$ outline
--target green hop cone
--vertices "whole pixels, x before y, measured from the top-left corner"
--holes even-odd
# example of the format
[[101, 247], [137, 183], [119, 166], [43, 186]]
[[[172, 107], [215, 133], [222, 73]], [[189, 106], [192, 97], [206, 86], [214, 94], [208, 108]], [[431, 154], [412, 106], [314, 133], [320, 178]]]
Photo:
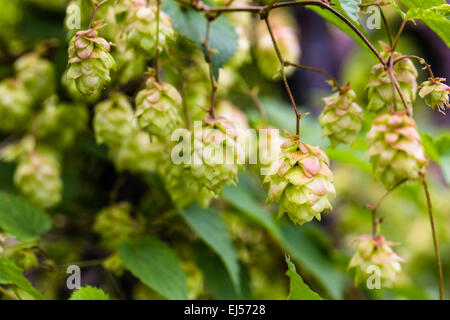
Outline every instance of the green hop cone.
[[379, 273], [381, 284], [386, 287], [391, 287], [394, 283], [398, 274], [401, 270], [400, 262], [405, 261], [392, 250], [391, 246], [396, 244], [386, 240], [383, 236], [362, 235], [356, 240], [357, 244], [356, 251], [351, 260], [347, 269], [351, 269], [355, 268], [356, 272], [355, 277], [355, 284], [357, 284], [373, 275], [376, 269], [379, 270]]
[[[126, 20], [127, 24], [125, 31], [126, 40], [131, 47], [146, 54], [150, 58], [155, 56], [157, 48], [157, 7], [154, 5], [148, 5], [146, 0], [134, 0], [128, 12], [129, 12]], [[172, 26], [171, 18], [162, 11], [159, 12], [159, 48], [165, 48], [170, 40], [175, 39], [175, 32]]]
[[374, 121], [370, 130], [367, 135], [367, 139], [369, 146], [368, 152], [373, 168], [374, 177], [382, 182], [389, 189], [405, 179], [417, 179], [425, 169], [427, 161], [417, 129], [415, 121], [410, 117], [403, 113], [395, 114], [384, 114], [377, 117]]
[[126, 95], [119, 93], [113, 95], [108, 99], [99, 103], [95, 107], [95, 113], [93, 123], [96, 139], [98, 143], [104, 143], [111, 147], [115, 147], [119, 146], [128, 138], [136, 133], [136, 128], [133, 124], [134, 114], [133, 108]]
[[434, 109], [437, 108], [439, 112], [445, 114], [444, 110], [450, 108], [449, 99], [450, 87], [443, 83], [441, 83], [447, 79], [443, 78], [430, 78], [420, 85], [419, 97], [424, 98], [427, 105]]
[[10, 133], [20, 131], [26, 128], [29, 122], [31, 116], [32, 102], [30, 96], [21, 83], [14, 79], [7, 79], [0, 82], [0, 118], [2, 119], [0, 123], [0, 131], [2, 131]]
[[103, 244], [109, 249], [116, 250], [122, 242], [128, 240], [133, 231], [133, 221], [131, 217], [131, 205], [128, 203], [122, 203], [110, 206], [103, 209], [97, 214], [93, 228], [94, 231], [100, 235]]
[[26, 155], [22, 156], [14, 174], [14, 182], [16, 186], [27, 199], [34, 204], [42, 208], [48, 208], [53, 207], [61, 201], [63, 183], [60, 177], [60, 165], [59, 160], [55, 154], [49, 151], [40, 150], [31, 152]]
[[37, 117], [34, 123], [34, 130], [36, 135], [39, 140], [60, 149], [66, 149], [72, 147], [79, 133], [87, 128], [89, 115], [86, 106], [82, 104], [70, 104], [58, 102], [56, 97], [53, 96], [44, 102], [44, 107]]
[[18, 81], [22, 83], [25, 88], [31, 95], [36, 102], [40, 102], [51, 95], [55, 92], [55, 83], [56, 85], [55, 70], [53, 64], [49, 61], [40, 57], [37, 53], [31, 53], [22, 56], [13, 64], [16, 72]]
[[[390, 107], [394, 106], [394, 100], [398, 105], [402, 105], [402, 100], [396, 89], [394, 91], [391, 80], [388, 72], [382, 64], [377, 64], [372, 69], [367, 87], [369, 100], [368, 109], [369, 111], [378, 113], [387, 111], [389, 106]], [[394, 67], [394, 74], [403, 92], [406, 101], [410, 106], [415, 101], [418, 87], [416, 81], [418, 73], [412, 61], [408, 58], [404, 58], [396, 63]], [[390, 59], [398, 59], [402, 55], [396, 51]], [[386, 53], [384, 55], [386, 58]]]
[[158, 82], [152, 77], [147, 81], [146, 88], [137, 93], [136, 100], [136, 114], [139, 126], [146, 131], [163, 139], [168, 138], [176, 128], [183, 126], [183, 119], [180, 112], [182, 100], [180, 95], [175, 87], [167, 83]]
[[111, 271], [115, 276], [120, 277], [124, 273], [125, 269], [125, 267], [122, 260], [119, 256], [117, 252], [111, 255], [101, 264], [107, 270]]
[[198, 121], [194, 126], [193, 131], [187, 131], [183, 141], [172, 149], [171, 158], [163, 168], [162, 175], [164, 179], [167, 190], [178, 207], [183, 207], [195, 200], [204, 207], [208, 206], [212, 198], [217, 197], [224, 187], [229, 184], [236, 184], [238, 170], [237, 159], [243, 155], [242, 147], [236, 142], [236, 129], [234, 124], [224, 119], [211, 119], [205, 118], [207, 124], [201, 125]]
[[119, 171], [128, 170], [134, 172], [148, 172], [158, 169], [162, 162], [164, 152], [166, 152], [164, 144], [159, 141], [156, 137], [151, 137], [146, 131], [138, 131], [125, 139], [120, 145], [113, 148], [111, 148], [111, 154], [115, 165]]
[[110, 43], [104, 39], [98, 36], [98, 26], [94, 26], [93, 28], [77, 32], [70, 42], [68, 51], [69, 55], [69, 68], [67, 72], [67, 76], [69, 80], [74, 80], [79, 91], [86, 96], [103, 89], [111, 80], [110, 71], [115, 68], [115, 62], [110, 53]]
[[356, 96], [355, 92], [348, 87], [343, 89], [343, 92], [337, 92], [330, 96], [324, 99], [325, 105], [323, 112], [318, 119], [321, 126], [323, 135], [329, 139], [332, 147], [336, 147], [340, 143], [351, 145], [355, 139], [357, 134], [361, 129], [363, 117], [363, 111], [359, 105], [355, 102]]
[[299, 141], [298, 136], [291, 136], [282, 146], [279, 157], [272, 163], [268, 173], [264, 179], [264, 183], [268, 183], [270, 188], [268, 195], [267, 202], [277, 202], [279, 206], [279, 211], [278, 215], [281, 216], [286, 212], [292, 221], [300, 225], [310, 221], [314, 218], [320, 220], [322, 212], [326, 209], [332, 209], [329, 198], [335, 195], [335, 188], [333, 182], [333, 175], [329, 167], [329, 160], [325, 153], [321, 148], [305, 144]]

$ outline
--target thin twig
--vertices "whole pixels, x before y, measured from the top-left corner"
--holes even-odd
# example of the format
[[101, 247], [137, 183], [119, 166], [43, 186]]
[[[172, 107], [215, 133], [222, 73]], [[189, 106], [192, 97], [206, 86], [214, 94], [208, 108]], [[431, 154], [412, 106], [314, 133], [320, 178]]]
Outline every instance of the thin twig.
[[407, 22], [408, 22], [408, 19], [404, 19], [401, 24], [396, 36], [396, 37], [392, 46], [391, 47], [391, 51], [394, 52], [397, 46], [401, 35]]
[[108, 1], [110, 0], [104, 0], [99, 3], [98, 4], [95, 0], [94, 4], [94, 8], [93, 12], [91, 16], [89, 27], [90, 28], [92, 28], [92, 25], [94, 21], [96, 13], [97, 13], [98, 8], [104, 4]]
[[206, 54], [208, 59], [209, 69], [209, 73], [211, 85], [211, 103], [209, 112], [212, 119], [216, 119], [215, 108], [215, 96], [217, 88], [217, 85], [216, 80], [214, 76], [213, 68], [212, 55], [212, 51], [209, 44], [210, 32], [210, 25], [212, 21], [212, 18], [207, 18], [206, 33], [204, 45], [205, 46]]
[[425, 66], [425, 67], [428, 71], [430, 75], [431, 78], [435, 78], [435, 77], [431, 68], [431, 65], [430, 65], [421, 57], [414, 55], [404, 55], [406, 56], [402, 56], [394, 61], [394, 65], [404, 59], [408, 59], [409, 58], [413, 59], [417, 59], [421, 64]]
[[340, 86], [338, 81], [330, 74], [321, 69], [303, 65], [286, 61], [285, 64], [285, 65], [292, 66], [297, 68], [312, 71], [321, 74], [331, 80], [333, 83], [338, 89], [341, 93], [343, 90], [344, 89]]
[[389, 43], [392, 48], [393, 45], [393, 39], [390, 30], [389, 25], [388, 23], [385, 15], [380, 4], [375, 4], [378, 6], [383, 22], [385, 26], [387, 35], [389, 40]]
[[424, 189], [426, 197], [431, 229], [433, 238], [433, 242], [435, 251], [435, 256], [438, 269], [439, 279], [439, 292], [440, 300], [444, 300], [444, 282], [443, 273], [440, 254], [438, 243], [437, 234], [432, 207], [431, 199], [427, 182], [426, 183], [426, 178], [424, 174], [421, 174], [422, 182]]

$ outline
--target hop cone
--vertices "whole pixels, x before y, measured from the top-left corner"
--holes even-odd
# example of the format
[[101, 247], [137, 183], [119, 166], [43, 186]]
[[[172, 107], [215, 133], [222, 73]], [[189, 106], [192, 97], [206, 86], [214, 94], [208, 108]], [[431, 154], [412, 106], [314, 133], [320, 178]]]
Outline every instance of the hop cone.
[[40, 152], [34, 151], [21, 158], [14, 174], [14, 182], [23, 195], [33, 203], [38, 206], [44, 208], [49, 208], [58, 204], [61, 199], [63, 184], [60, 175], [60, 165], [56, 156], [50, 152]]
[[405, 261], [392, 250], [391, 246], [395, 244], [386, 240], [383, 236], [378, 236], [374, 237], [370, 235], [363, 235], [356, 240], [357, 244], [356, 251], [349, 264], [348, 269], [356, 268], [355, 283], [358, 284], [363, 280], [374, 274], [373, 266], [378, 267], [380, 274], [380, 280], [383, 286], [389, 287], [392, 286], [396, 279], [397, 275], [401, 270], [400, 262]]
[[118, 170], [129, 170], [133, 172], [147, 172], [156, 170], [160, 165], [162, 159], [162, 155], [165, 151], [163, 145], [154, 137], [151, 138], [147, 132], [140, 131], [126, 138], [122, 143], [122, 144], [111, 149], [113, 160]]
[[130, 214], [131, 206], [129, 203], [121, 203], [103, 209], [97, 214], [93, 228], [101, 237], [103, 244], [110, 249], [117, 249], [123, 241], [128, 240], [130, 235], [132, 232], [132, 219]]
[[295, 223], [301, 225], [312, 220], [314, 217], [320, 220], [322, 211], [326, 209], [333, 209], [328, 198], [335, 195], [335, 188], [333, 184], [333, 175], [329, 168], [329, 160], [325, 153], [320, 147], [316, 147], [300, 142], [296, 136], [291, 136], [282, 146], [281, 152], [279, 158], [272, 163], [268, 175], [264, 178], [264, 183], [269, 183], [270, 188], [268, 195], [267, 202], [278, 202], [279, 208], [279, 216], [287, 212], [290, 219]]
[[89, 95], [104, 88], [111, 80], [110, 70], [115, 68], [115, 62], [110, 53], [110, 44], [104, 39], [98, 36], [97, 26], [90, 29], [77, 32], [70, 42], [68, 51], [69, 55], [69, 68], [67, 74], [68, 79], [75, 80], [78, 90], [85, 95]]
[[187, 135], [190, 140], [190, 145], [183, 152], [187, 155], [187, 159], [183, 163], [175, 164], [173, 157], [179, 154], [177, 149], [172, 149], [172, 162], [168, 163], [169, 168], [164, 173], [165, 177], [166, 187], [174, 202], [181, 208], [196, 199], [203, 206], [207, 206], [213, 197], [217, 197], [218, 195], [227, 184], [235, 184], [237, 180], [238, 167], [236, 164], [236, 158], [242, 155], [242, 150], [234, 138], [236, 129], [232, 123], [222, 119], [213, 120], [209, 119], [207, 124], [203, 126], [194, 126], [193, 133]]
[[[146, 0], [134, 0], [133, 4], [129, 10], [129, 14], [127, 18], [127, 27], [125, 33], [128, 44], [134, 48], [147, 54], [149, 59], [156, 54], [157, 38], [157, 7], [153, 5], [149, 6], [146, 4]], [[175, 34], [170, 17], [160, 10], [159, 23], [159, 45], [162, 49], [167, 46], [167, 42], [174, 38]]]
[[31, 53], [23, 56], [14, 63], [14, 67], [16, 72], [18, 81], [22, 83], [27, 91], [31, 94], [35, 101], [40, 102], [55, 92], [55, 72], [53, 64], [49, 61], [40, 57], [36, 53]]
[[24, 129], [27, 125], [31, 115], [32, 102], [28, 93], [21, 83], [13, 79], [8, 79], [0, 82], [0, 118], [2, 119], [0, 122], [0, 130], [6, 132], [15, 132]]
[[325, 103], [325, 107], [319, 118], [319, 122], [322, 128], [323, 135], [329, 139], [332, 147], [334, 147], [341, 143], [346, 144], [352, 144], [357, 134], [361, 129], [363, 117], [363, 112], [360, 106], [355, 102], [356, 96], [353, 90], [349, 89], [344, 92], [345, 93], [338, 92], [324, 99]]
[[169, 138], [175, 128], [182, 126], [183, 120], [180, 113], [181, 105], [181, 97], [177, 90], [171, 85], [167, 83], [158, 83], [154, 78], [150, 78], [147, 82], [146, 87], [137, 94], [136, 101], [136, 114], [139, 126], [148, 132], [161, 138]]
[[427, 163], [420, 137], [417, 130], [415, 121], [403, 113], [401, 114], [385, 114], [381, 115], [375, 119], [370, 130], [367, 135], [369, 147], [368, 153], [372, 164], [375, 178], [383, 182], [388, 189], [405, 179], [417, 179], [420, 173], [424, 170]]
[[429, 80], [424, 82], [420, 86], [419, 96], [425, 99], [426, 104], [433, 108], [433, 110], [437, 107], [438, 111], [445, 114], [444, 110], [450, 108], [449, 99], [450, 87], [443, 83], [441, 83], [447, 79], [441, 78], [433, 78], [435, 79], [430, 78]]
[[[394, 100], [401, 106], [401, 98], [395, 89], [395, 94], [389, 74], [382, 64], [377, 64], [372, 69], [368, 85], [367, 84], [369, 102], [368, 106], [368, 110], [376, 113], [387, 111], [388, 106], [394, 106]], [[417, 84], [416, 79], [418, 75], [417, 71], [412, 61], [406, 58], [396, 63], [394, 67], [394, 74], [404, 94], [407, 103], [410, 105], [416, 100]], [[397, 52], [393, 54], [392, 59], [396, 59], [400, 57], [400, 53]]]
[[136, 129], [133, 124], [134, 114], [132, 106], [127, 97], [123, 94], [116, 94], [107, 100], [103, 101], [96, 105], [93, 123], [96, 139], [98, 143], [104, 143], [111, 147], [116, 147], [121, 145], [123, 141], [134, 134], [135, 134]]

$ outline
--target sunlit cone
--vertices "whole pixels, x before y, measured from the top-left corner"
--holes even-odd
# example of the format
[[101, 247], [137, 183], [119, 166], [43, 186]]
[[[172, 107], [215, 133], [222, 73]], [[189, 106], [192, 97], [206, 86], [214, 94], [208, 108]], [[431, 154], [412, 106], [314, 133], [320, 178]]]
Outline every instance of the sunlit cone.
[[285, 212], [293, 222], [301, 225], [312, 220], [314, 218], [320, 220], [322, 211], [332, 208], [329, 198], [335, 195], [335, 188], [333, 184], [333, 175], [329, 167], [329, 161], [324, 151], [319, 147], [313, 146], [300, 142], [297, 136], [290, 136], [288, 140], [282, 145], [280, 156], [272, 162], [268, 174], [264, 179], [264, 183], [269, 183], [269, 190], [267, 202], [277, 202], [279, 207], [278, 215], [282, 216]]
[[[369, 103], [367, 108], [370, 111], [378, 113], [387, 111], [389, 107], [394, 107], [394, 100], [398, 106], [403, 106], [401, 98], [398, 92], [393, 86], [388, 72], [382, 64], [377, 64], [372, 69], [369, 81], [366, 88], [368, 92]], [[394, 67], [394, 74], [403, 92], [406, 101], [410, 106], [415, 101], [418, 87], [416, 81], [418, 73], [412, 61], [408, 58], [404, 58], [396, 63]], [[397, 59], [403, 55], [395, 51], [391, 59]], [[387, 57], [386, 51], [383, 56]]]
[[420, 97], [425, 99], [426, 104], [430, 106], [433, 110], [437, 107], [438, 111], [445, 114], [446, 109], [450, 108], [449, 99], [450, 87], [443, 83], [442, 82], [447, 80], [444, 78], [435, 78], [433, 79], [431, 78], [426, 81], [420, 85], [420, 89], [419, 94]]
[[126, 139], [136, 133], [137, 129], [135, 125], [133, 124], [134, 114], [133, 108], [126, 95], [119, 93], [112, 95], [110, 98], [99, 103], [95, 107], [95, 113], [93, 123], [96, 139], [98, 143], [104, 143], [109, 146], [114, 147], [120, 146]]
[[77, 32], [70, 42], [68, 51], [69, 55], [69, 68], [67, 72], [68, 79], [75, 80], [78, 90], [85, 95], [89, 95], [97, 91], [101, 90], [111, 82], [110, 71], [115, 68], [115, 62], [110, 53], [110, 43], [104, 39], [98, 36], [98, 30], [99, 26], [94, 26], [93, 28]]
[[[134, 0], [128, 11], [127, 21], [127, 26], [125, 32], [126, 39], [129, 45], [137, 50], [147, 54], [148, 58], [152, 58], [156, 53], [157, 39], [157, 8], [155, 4], [148, 5], [146, 0]], [[175, 39], [175, 32], [172, 26], [171, 18], [161, 10], [159, 14], [159, 48], [165, 48], [170, 40]]]
[[42, 208], [48, 208], [53, 207], [58, 204], [61, 200], [63, 184], [60, 175], [60, 164], [58, 158], [52, 152], [42, 151], [34, 151], [21, 158], [14, 174], [14, 182], [16, 186], [27, 199], [34, 204]]
[[395, 253], [391, 248], [395, 243], [386, 240], [383, 236], [379, 235], [374, 237], [370, 235], [362, 235], [355, 241], [357, 244], [356, 251], [351, 260], [348, 266], [348, 270], [355, 268], [355, 285], [375, 274], [379, 275], [382, 287], [391, 287], [394, 283], [401, 270], [400, 262], [405, 261]]
[[427, 162], [421, 140], [417, 130], [415, 121], [404, 113], [398, 113], [396, 114], [385, 114], [381, 115], [375, 119], [370, 130], [367, 135], [369, 147], [368, 153], [372, 164], [374, 177], [382, 182], [388, 189], [405, 179], [417, 179], [422, 171], [424, 172]]
[[182, 99], [175, 87], [167, 83], [157, 81], [152, 77], [147, 81], [146, 88], [137, 93], [136, 100], [136, 114], [139, 126], [151, 134], [167, 140], [175, 129], [183, 125], [183, 119], [180, 112], [181, 108]]
[[345, 92], [337, 92], [326, 98], [324, 98], [325, 106], [322, 113], [318, 119], [321, 126], [323, 135], [329, 139], [332, 147], [334, 147], [341, 143], [346, 144], [352, 144], [361, 128], [363, 117], [363, 111], [359, 105], [355, 102], [356, 96], [355, 92], [348, 88], [344, 88]]

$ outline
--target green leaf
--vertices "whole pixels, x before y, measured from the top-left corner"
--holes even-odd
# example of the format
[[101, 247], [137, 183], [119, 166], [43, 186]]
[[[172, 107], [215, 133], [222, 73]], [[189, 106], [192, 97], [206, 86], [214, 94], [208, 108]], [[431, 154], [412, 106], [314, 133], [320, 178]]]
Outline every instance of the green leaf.
[[325, 151], [329, 158], [332, 160], [340, 163], [353, 165], [358, 168], [362, 170], [367, 172], [371, 172], [372, 168], [369, 162], [364, 159], [364, 153], [353, 150], [347, 147], [341, 147], [339, 148], [326, 148]]
[[[219, 77], [219, 70], [225, 63], [231, 59], [237, 49], [238, 43], [238, 36], [234, 27], [228, 20], [225, 15], [221, 15], [220, 17], [211, 22], [210, 27], [209, 42], [209, 46], [212, 51], [212, 60], [213, 72], [216, 79]], [[206, 29], [207, 23], [204, 13], [189, 9], [184, 9], [178, 4], [176, 0], [165, 0], [162, 7], [164, 12], [166, 12], [172, 19], [174, 27], [178, 30], [181, 35], [196, 43], [199, 48], [205, 53], [205, 57], [208, 59], [204, 44], [206, 37]]]
[[296, 271], [295, 266], [288, 256], [286, 256], [286, 262], [288, 266], [288, 270], [286, 274], [290, 279], [290, 289], [289, 293], [288, 300], [323, 300], [318, 294], [310, 289], [309, 286], [304, 283], [302, 278]]
[[334, 299], [341, 299], [344, 286], [344, 276], [334, 268], [332, 261], [323, 254], [314, 241], [305, 236], [300, 228], [288, 222], [284, 227], [280, 227], [273, 217], [268, 213], [250, 196], [245, 188], [240, 183], [235, 187], [228, 186], [224, 189], [223, 195], [226, 200], [235, 207], [243, 212], [250, 219], [266, 228], [274, 238], [290, 255], [316, 278]]
[[419, 19], [421, 20], [431, 29], [450, 47], [450, 33], [447, 31], [450, 30], [450, 21], [449, 17], [450, 9], [450, 5], [447, 4], [445, 0], [401, 0], [402, 3], [406, 5], [409, 9], [406, 15], [406, 18]]
[[42, 300], [43, 296], [38, 292], [24, 276], [21, 269], [12, 262], [4, 257], [0, 257], [0, 277], [2, 277], [4, 283], [8, 281], [8, 282], [13, 284], [28, 293], [37, 300]]
[[187, 298], [187, 285], [185, 273], [182, 267], [180, 259], [176, 255], [171, 248], [159, 240], [153, 237], [146, 236], [133, 243], [123, 243], [119, 251], [119, 256], [128, 270], [145, 284], [163, 296], [169, 299], [177, 299], [181, 300]]
[[110, 300], [110, 299], [109, 295], [104, 292], [103, 290], [93, 287], [89, 286], [85, 286], [85, 287], [79, 289], [73, 292], [69, 300]]
[[200, 238], [218, 254], [225, 265], [228, 272], [236, 289], [239, 289], [240, 278], [240, 270], [237, 255], [233, 247], [231, 238], [225, 224], [220, 217], [218, 213], [210, 209], [205, 209], [197, 204], [194, 204], [180, 211], [182, 216], [190, 227], [198, 234]]
[[337, 1], [339, 2], [342, 8], [349, 17], [355, 22], [359, 23], [359, 18], [358, 13], [360, 9], [359, 5], [361, 4], [361, 0], [341, 0]]
[[405, 14], [406, 15], [404, 11], [400, 8], [397, 2], [397, 0], [390, 0], [391, 3], [393, 7], [402, 18], [405, 18]]
[[18, 240], [29, 241], [38, 239], [41, 234], [47, 231], [51, 228], [51, 221], [47, 214], [40, 209], [27, 202], [24, 198], [0, 191], [0, 228], [17, 238]]
[[440, 157], [439, 152], [433, 142], [433, 138], [430, 134], [424, 133], [420, 133], [420, 135], [422, 142], [423, 147], [426, 154], [430, 159], [438, 163], [440, 162]]
[[[370, 50], [362, 39], [357, 35], [353, 29], [337, 16], [333, 13], [325, 9], [323, 9], [317, 6], [305, 6], [314, 11], [327, 21], [333, 24], [342, 31], [348, 35], [357, 43], [363, 48], [367, 50]], [[349, 18], [348, 16], [340, 5], [336, 4], [333, 8], [337, 10], [340, 13], [347, 18]], [[369, 38], [361, 25], [356, 26], [361, 33], [367, 38]]]

